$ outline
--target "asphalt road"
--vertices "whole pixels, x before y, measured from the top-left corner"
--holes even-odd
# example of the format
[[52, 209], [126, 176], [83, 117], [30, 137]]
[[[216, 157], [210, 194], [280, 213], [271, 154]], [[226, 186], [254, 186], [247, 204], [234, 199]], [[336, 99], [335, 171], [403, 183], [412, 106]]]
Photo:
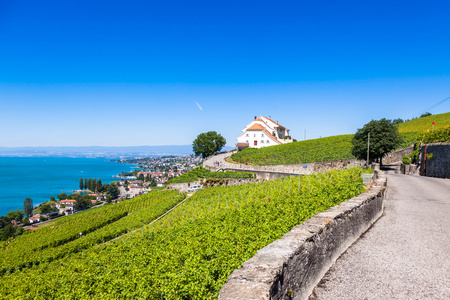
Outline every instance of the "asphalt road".
[[357, 241], [339, 258], [314, 291], [310, 299], [446, 299], [450, 299], [450, 180], [399, 174], [393, 171], [387, 172], [388, 188], [384, 204], [385, 208], [384, 215]]
[[231, 156], [232, 153], [231, 152], [227, 152], [225, 153], [217, 154], [209, 157], [202, 163], [205, 165], [207, 165], [216, 168], [220, 168], [220, 163], [226, 158], [230, 156]]

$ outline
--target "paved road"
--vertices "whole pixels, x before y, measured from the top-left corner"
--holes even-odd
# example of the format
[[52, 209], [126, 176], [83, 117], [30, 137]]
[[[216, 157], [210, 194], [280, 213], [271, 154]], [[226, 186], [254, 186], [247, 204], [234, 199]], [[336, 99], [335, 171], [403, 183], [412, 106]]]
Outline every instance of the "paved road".
[[225, 158], [229, 157], [233, 153], [229, 152], [227, 152], [225, 153], [217, 154], [209, 157], [202, 163], [205, 165], [207, 165], [214, 168], [220, 169], [221, 165]]
[[393, 171], [387, 172], [388, 188], [385, 201], [385, 210], [384, 214], [373, 227], [344, 253], [330, 270], [309, 299], [450, 299], [450, 180], [399, 174]]

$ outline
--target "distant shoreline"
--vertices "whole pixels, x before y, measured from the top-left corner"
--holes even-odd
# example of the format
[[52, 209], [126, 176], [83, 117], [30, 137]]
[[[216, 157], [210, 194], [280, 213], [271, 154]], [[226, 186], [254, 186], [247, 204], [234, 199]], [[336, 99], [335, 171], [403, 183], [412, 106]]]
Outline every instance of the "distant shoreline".
[[90, 157], [57, 157], [53, 156], [37, 157], [28, 157], [4, 156], [0, 158], [0, 188], [4, 191], [0, 197], [0, 216], [6, 216], [6, 212], [23, 209], [23, 201], [28, 197], [32, 199], [35, 206], [50, 200], [51, 195], [57, 199], [57, 195], [63, 192], [68, 193], [73, 193], [69, 191], [77, 190], [80, 178], [101, 178], [102, 182], [107, 183], [114, 181], [114, 177], [124, 171], [137, 167], [137, 165], [120, 163], [116, 161], [104, 158], [98, 160]]

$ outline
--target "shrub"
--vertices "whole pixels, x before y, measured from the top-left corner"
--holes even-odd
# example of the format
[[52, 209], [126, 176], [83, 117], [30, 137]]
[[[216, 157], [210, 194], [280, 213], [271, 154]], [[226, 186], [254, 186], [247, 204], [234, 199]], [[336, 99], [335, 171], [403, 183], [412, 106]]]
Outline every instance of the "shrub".
[[403, 155], [402, 162], [403, 164], [407, 165], [411, 163], [411, 159], [409, 155], [405, 155], [404, 157]]
[[437, 129], [437, 130], [427, 132], [422, 135], [422, 142], [425, 143], [429, 143], [446, 142], [450, 142], [450, 127], [446, 127], [448, 128]]

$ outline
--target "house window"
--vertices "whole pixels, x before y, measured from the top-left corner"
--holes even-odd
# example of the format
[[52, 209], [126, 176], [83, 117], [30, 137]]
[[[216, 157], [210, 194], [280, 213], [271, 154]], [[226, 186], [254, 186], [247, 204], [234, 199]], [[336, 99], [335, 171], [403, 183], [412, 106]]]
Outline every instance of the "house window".
[[264, 142], [265, 141], [261, 140], [261, 144], [264, 144]]
[[264, 137], [264, 134], [261, 134], [261, 137]]
[[247, 141], [246, 139], [246, 143], [249, 143], [248, 139]]
[[254, 137], [256, 137], [256, 134], [254, 134]]
[[254, 146], [257, 146], [257, 140], [254, 140]]
[[269, 143], [269, 140], [267, 140], [267, 143]]
[[247, 137], [250, 135], [247, 133], [246, 136]]

